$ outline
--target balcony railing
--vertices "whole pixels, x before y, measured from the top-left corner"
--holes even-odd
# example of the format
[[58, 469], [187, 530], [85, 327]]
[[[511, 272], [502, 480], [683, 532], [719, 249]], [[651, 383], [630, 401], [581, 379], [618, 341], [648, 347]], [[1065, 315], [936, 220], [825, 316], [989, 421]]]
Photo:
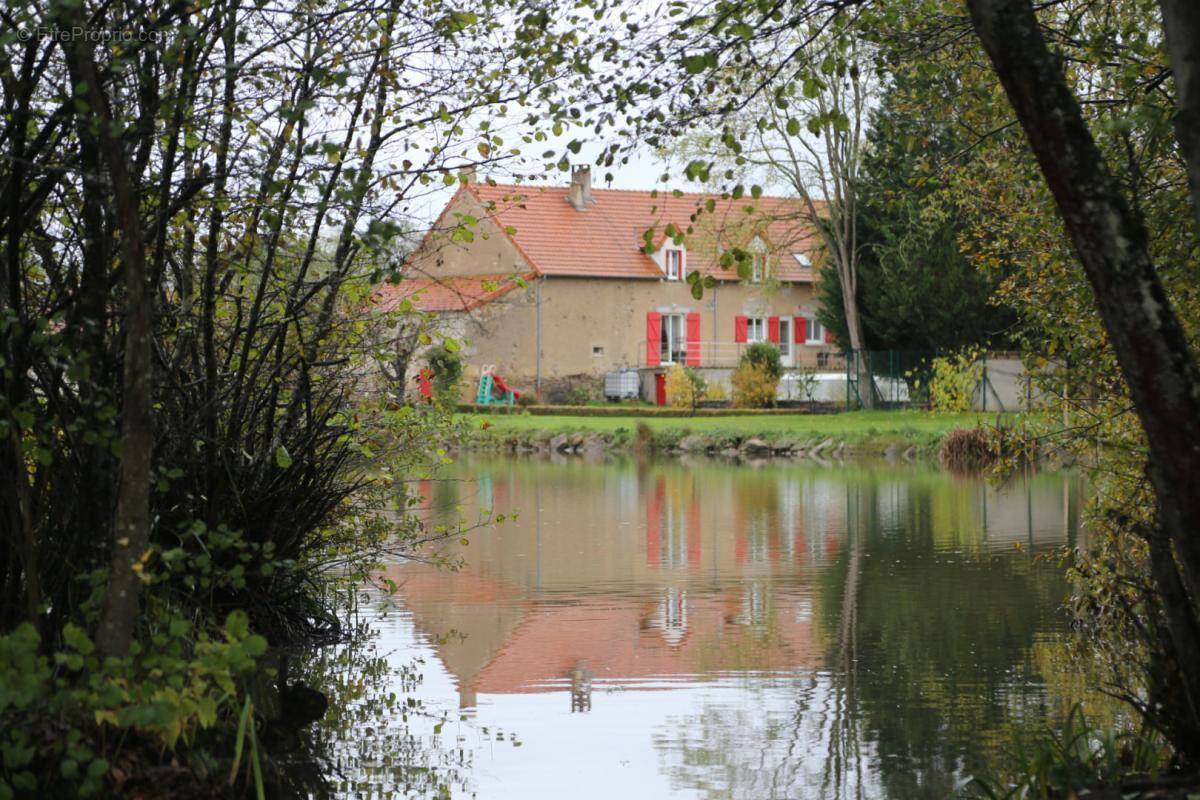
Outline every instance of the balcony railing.
[[[780, 352], [785, 368], [803, 369], [836, 372], [845, 372], [846, 362], [844, 354], [832, 344], [800, 344], [792, 343], [789, 350]], [[703, 341], [699, 344], [699, 364], [692, 364], [701, 368], [733, 368], [737, 366], [744, 351], [751, 343]], [[639, 358], [638, 366], [643, 368], [651, 366], [646, 357], [646, 343], [643, 339], [638, 348]], [[677, 361], [688, 364], [685, 358], [673, 359], [666, 353], [661, 353], [660, 366], [666, 366]]]

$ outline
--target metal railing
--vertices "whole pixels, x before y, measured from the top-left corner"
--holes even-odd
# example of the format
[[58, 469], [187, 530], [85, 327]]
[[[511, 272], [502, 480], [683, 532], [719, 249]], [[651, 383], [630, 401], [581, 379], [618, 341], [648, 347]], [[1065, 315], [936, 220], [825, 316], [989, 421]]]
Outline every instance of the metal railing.
[[[638, 367], [667, 366], [675, 362], [702, 368], [736, 368], [746, 348], [752, 343], [705, 341], [699, 343], [698, 359], [692, 358], [693, 363], [689, 364], [686, 350], [678, 350], [675, 355], [681, 357], [673, 358], [666, 352], [660, 352], [660, 362], [652, 366], [647, 359], [646, 341], [642, 340], [638, 346]], [[845, 355], [833, 345], [821, 344], [802, 344], [792, 343], [788, 349], [780, 353], [785, 369], [802, 369], [818, 371], [844, 372], [846, 368]]]

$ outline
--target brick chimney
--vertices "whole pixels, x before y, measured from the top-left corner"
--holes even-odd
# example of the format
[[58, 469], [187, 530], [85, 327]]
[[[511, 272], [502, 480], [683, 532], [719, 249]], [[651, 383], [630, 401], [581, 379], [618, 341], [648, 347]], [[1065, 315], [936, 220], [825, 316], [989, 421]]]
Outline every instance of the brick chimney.
[[592, 194], [590, 166], [586, 165], [572, 165], [570, 188], [568, 194], [568, 201], [578, 211], [586, 211], [588, 206], [595, 202]]

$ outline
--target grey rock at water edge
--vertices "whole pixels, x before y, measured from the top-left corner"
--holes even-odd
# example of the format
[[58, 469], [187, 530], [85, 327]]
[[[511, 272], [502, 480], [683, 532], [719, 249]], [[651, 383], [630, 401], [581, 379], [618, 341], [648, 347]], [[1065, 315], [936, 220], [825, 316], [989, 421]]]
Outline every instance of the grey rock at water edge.
[[766, 456], [771, 454], [771, 446], [765, 441], [756, 437], [745, 440], [742, 444], [740, 449], [744, 453], [751, 456]]

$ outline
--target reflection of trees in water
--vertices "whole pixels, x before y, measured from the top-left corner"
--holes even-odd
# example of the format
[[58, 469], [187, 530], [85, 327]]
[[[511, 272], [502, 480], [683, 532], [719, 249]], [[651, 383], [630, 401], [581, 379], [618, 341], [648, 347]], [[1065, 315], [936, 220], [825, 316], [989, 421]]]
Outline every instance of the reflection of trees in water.
[[[873, 483], [863, 492], [856, 484], [847, 489], [846, 542], [839, 629], [828, 660], [829, 672], [784, 680], [784, 687], [753, 690], [754, 706], [710, 704], [697, 716], [670, 721], [676, 736], [659, 733], [655, 740], [668, 762], [667, 768], [676, 785], [697, 789], [711, 797], [763, 797], [862, 798], [878, 794], [867, 789], [869, 745], [865, 746], [859, 733], [856, 703], [858, 605], [863, 557], [863, 524], [875, 524]], [[745, 585], [742, 613], [733, 621], [754, 627], [765, 625], [773, 604], [772, 587], [756, 580]], [[753, 537], [753, 521], [746, 527]]]
[[[718, 690], [697, 714], [673, 718], [655, 737], [665, 768], [676, 784], [712, 797], [928, 798], [948, 796], [958, 782], [1001, 751], [1021, 727], [1042, 725], [1050, 711], [1031, 656], [1041, 633], [1061, 628], [1060, 607], [1068, 587], [1058, 568], [1022, 552], [996, 552], [977, 546], [988, 534], [979, 524], [982, 500], [994, 511], [1017, 507], [1024, 513], [1032, 486], [1024, 483], [981, 499], [982, 489], [933, 482], [895, 487], [887, 481], [849, 481], [835, 497], [844, 512], [844, 544], [819, 580], [818, 616], [823, 625], [828, 671], [813, 677], [788, 679], [784, 686], [744, 688], [738, 700], [725, 701]], [[743, 585], [742, 613], [731, 621], [750, 626], [768, 619], [777, 588], [771, 581], [755, 581]]]
[[1010, 741], [1016, 727], [1046, 718], [1045, 695], [1029, 668], [1030, 651], [1039, 632], [1055, 629], [1068, 586], [1058, 569], [1023, 554], [964, 553], [939, 548], [937, 544], [963, 536], [960, 531], [940, 528], [968, 515], [943, 513], [947, 499], [934, 490], [913, 490], [888, 527], [874, 517], [879, 508], [869, 484], [848, 493], [849, 526], [870, 555], [863, 559], [857, 546], [848, 547], [823, 579], [823, 623], [855, 657], [833, 674], [850, 698], [851, 717], [861, 720], [861, 735], [875, 744], [888, 797], [945, 797], [964, 775], [981, 769], [985, 759]]
[[655, 733], [655, 742], [664, 762], [663, 767], [677, 788], [692, 790], [707, 798], [820, 798], [826, 800], [880, 796], [866, 767], [831, 773], [828, 752], [852, 753], [861, 764], [870, 756], [869, 749], [837, 741], [848, 732], [841, 724], [845, 699], [826, 672], [779, 678], [772, 685], [718, 689], [697, 714], [671, 718]]
[[418, 661], [396, 666], [377, 650], [374, 635], [364, 625], [350, 644], [317, 651], [303, 666], [304, 679], [329, 697], [329, 712], [306, 736], [293, 756], [293, 762], [280, 771], [293, 781], [279, 796], [312, 797], [442, 797], [471, 790], [471, 751], [443, 738], [441, 731], [446, 718], [425, 708], [414, 695], [421, 680]]

